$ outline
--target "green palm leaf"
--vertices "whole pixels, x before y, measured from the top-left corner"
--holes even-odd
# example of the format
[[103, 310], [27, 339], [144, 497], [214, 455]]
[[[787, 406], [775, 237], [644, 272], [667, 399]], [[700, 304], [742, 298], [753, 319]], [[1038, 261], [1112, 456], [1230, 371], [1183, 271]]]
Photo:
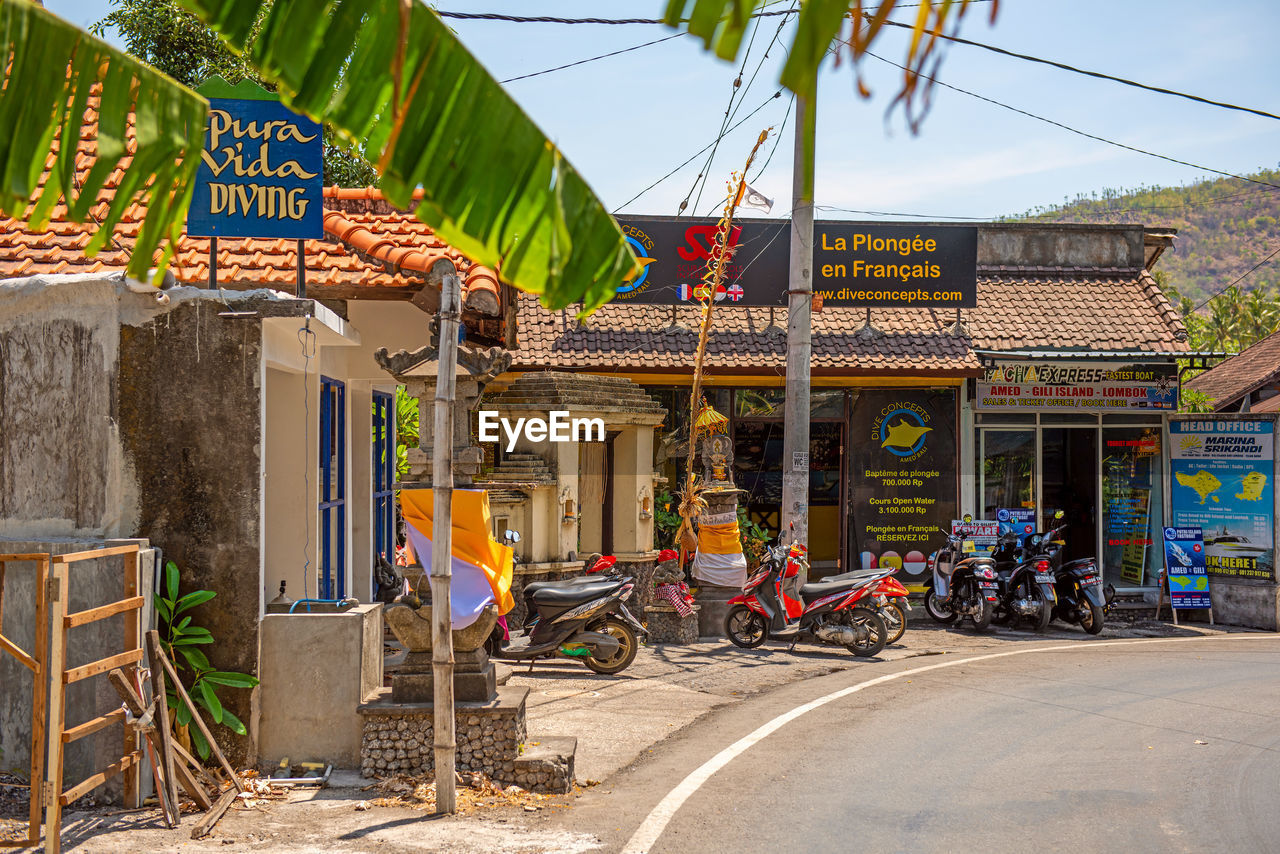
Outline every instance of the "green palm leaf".
[[[398, 0], [179, 0], [224, 37], [233, 49], [244, 52], [264, 77], [278, 85], [286, 103], [317, 120], [328, 122], [380, 169], [382, 190], [394, 205], [408, 207], [418, 187], [423, 195], [415, 213], [445, 241], [482, 265], [499, 267], [504, 279], [523, 290], [539, 294], [545, 307], [560, 308], [581, 300], [588, 312], [612, 299], [619, 281], [640, 271], [616, 223], [574, 168], [429, 8], [417, 0], [402, 5]], [[252, 39], [254, 20], [262, 13], [261, 35]]]
[[[0, 211], [16, 217], [26, 217], [36, 231], [45, 227], [57, 201], [65, 197], [72, 220], [83, 221], [108, 178], [126, 156], [126, 131], [129, 112], [135, 113], [136, 150], [85, 252], [92, 256], [102, 247], [136, 195], [144, 196], [148, 211], [127, 270], [134, 278], [143, 278], [152, 266], [155, 250], [168, 239], [156, 265], [163, 273], [184, 223], [199, 157], [186, 156], [200, 147], [207, 101], [146, 65], [82, 31], [27, 0], [0, 0], [0, 48], [9, 59], [0, 95], [0, 187]], [[75, 165], [79, 135], [92, 85], [101, 85], [97, 157], [83, 181], [77, 183]], [[52, 150], [52, 163], [43, 191], [39, 190], [40, 178]]]

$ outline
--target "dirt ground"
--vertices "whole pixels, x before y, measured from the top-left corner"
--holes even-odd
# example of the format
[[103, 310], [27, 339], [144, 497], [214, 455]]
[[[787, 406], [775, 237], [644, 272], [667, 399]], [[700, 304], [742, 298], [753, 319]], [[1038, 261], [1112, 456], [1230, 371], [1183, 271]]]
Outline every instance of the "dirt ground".
[[[355, 773], [335, 771], [328, 788], [281, 791], [276, 799], [233, 808], [203, 841], [189, 838], [202, 813], [185, 813], [180, 829], [164, 829], [155, 807], [130, 813], [109, 806], [67, 812], [62, 830], [64, 851], [121, 854], [128, 852], [271, 851], [308, 852], [511, 852], [589, 852], [600, 848], [594, 835], [569, 833], [549, 826], [554, 813], [572, 808], [583, 789], [561, 797], [460, 791], [460, 814], [437, 818], [402, 785], [400, 798], [391, 798]], [[801, 644], [790, 654], [785, 645], [770, 643], [756, 650], [742, 650], [718, 639], [690, 645], [644, 647], [633, 666], [618, 677], [598, 676], [573, 663], [536, 665], [531, 673], [523, 666], [512, 674], [508, 684], [529, 687], [528, 720], [530, 741], [541, 735], [575, 735], [579, 740], [576, 775], [580, 786], [608, 788], [609, 776], [640, 759], [657, 743], [716, 708], [800, 679], [867, 666], [868, 662], [832, 648]], [[913, 620], [904, 638], [871, 661], [975, 653], [1032, 642], [1086, 640], [1082, 632], [1055, 624], [1046, 634], [1003, 630], [978, 634]], [[1110, 624], [1100, 638], [1173, 637], [1233, 631], [1197, 625], [1176, 628], [1165, 623]], [[0, 799], [6, 819], [23, 814], [16, 788]], [[0, 818], [0, 837], [16, 823]]]

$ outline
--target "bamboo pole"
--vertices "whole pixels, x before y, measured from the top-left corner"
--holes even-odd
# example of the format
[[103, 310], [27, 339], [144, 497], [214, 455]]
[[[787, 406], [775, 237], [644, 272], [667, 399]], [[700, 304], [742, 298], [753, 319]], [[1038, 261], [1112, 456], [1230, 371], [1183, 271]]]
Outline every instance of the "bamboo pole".
[[450, 814], [456, 811], [455, 765], [456, 753], [453, 674], [454, 666], [451, 630], [451, 553], [453, 470], [453, 406], [456, 395], [456, 381], [459, 314], [461, 283], [455, 271], [442, 277], [432, 459], [433, 521], [430, 578], [432, 601], [434, 763], [436, 787], [436, 814]]
[[687, 551], [684, 544], [685, 531], [692, 532], [693, 520], [698, 514], [699, 499], [694, 468], [697, 440], [697, 420], [702, 387], [706, 349], [708, 345], [716, 293], [723, 280], [725, 266], [732, 254], [729, 242], [735, 214], [745, 192], [746, 176], [758, 150], [770, 133], [767, 128], [759, 136], [748, 157], [742, 173], [735, 175], [731, 182], [737, 181], [726, 201], [723, 215], [717, 227], [715, 256], [703, 278], [709, 290], [702, 308], [702, 319], [695, 359], [695, 365], [690, 398], [690, 414], [685, 485], [680, 502], [681, 525], [677, 533], [680, 567], [684, 566]]

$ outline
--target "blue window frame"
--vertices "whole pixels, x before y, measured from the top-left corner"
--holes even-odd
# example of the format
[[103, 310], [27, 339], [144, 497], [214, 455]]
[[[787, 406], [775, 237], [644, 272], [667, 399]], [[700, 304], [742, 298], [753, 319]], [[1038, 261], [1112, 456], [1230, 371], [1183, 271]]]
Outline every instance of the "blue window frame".
[[320, 483], [319, 522], [320, 528], [319, 599], [340, 599], [346, 596], [345, 554], [346, 550], [346, 460], [345, 387], [342, 382], [321, 376], [320, 434]]
[[395, 481], [396, 463], [395, 411], [394, 394], [374, 391], [373, 396], [373, 457], [372, 461], [373, 481], [372, 485], [374, 544], [375, 553], [382, 555], [389, 562], [394, 563], [395, 537], [395, 506], [393, 485]]

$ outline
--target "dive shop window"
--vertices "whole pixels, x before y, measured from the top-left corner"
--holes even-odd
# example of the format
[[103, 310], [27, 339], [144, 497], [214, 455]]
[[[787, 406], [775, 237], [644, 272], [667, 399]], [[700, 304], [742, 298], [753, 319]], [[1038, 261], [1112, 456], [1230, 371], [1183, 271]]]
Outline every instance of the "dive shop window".
[[320, 550], [318, 566], [319, 599], [340, 599], [346, 596], [345, 571], [346, 525], [345, 485], [346, 481], [345, 386], [339, 381], [321, 376], [320, 434], [320, 492], [319, 515]]
[[394, 563], [395, 535], [395, 508], [393, 487], [396, 469], [395, 415], [394, 394], [374, 391], [372, 405], [373, 457], [372, 463], [373, 479], [372, 488], [374, 545], [375, 553], [381, 555], [389, 562]]
[[1160, 518], [1163, 506], [1162, 451], [1162, 428], [1158, 425], [1146, 426], [1102, 427], [1102, 564], [1104, 579], [1119, 587], [1156, 586], [1159, 582], [1159, 574], [1163, 560]]
[[982, 519], [995, 519], [998, 509], [1030, 508], [1035, 506], [1034, 476], [1036, 469], [1036, 434], [1034, 429], [1002, 429], [984, 428], [979, 431], [980, 493], [980, 510]]

